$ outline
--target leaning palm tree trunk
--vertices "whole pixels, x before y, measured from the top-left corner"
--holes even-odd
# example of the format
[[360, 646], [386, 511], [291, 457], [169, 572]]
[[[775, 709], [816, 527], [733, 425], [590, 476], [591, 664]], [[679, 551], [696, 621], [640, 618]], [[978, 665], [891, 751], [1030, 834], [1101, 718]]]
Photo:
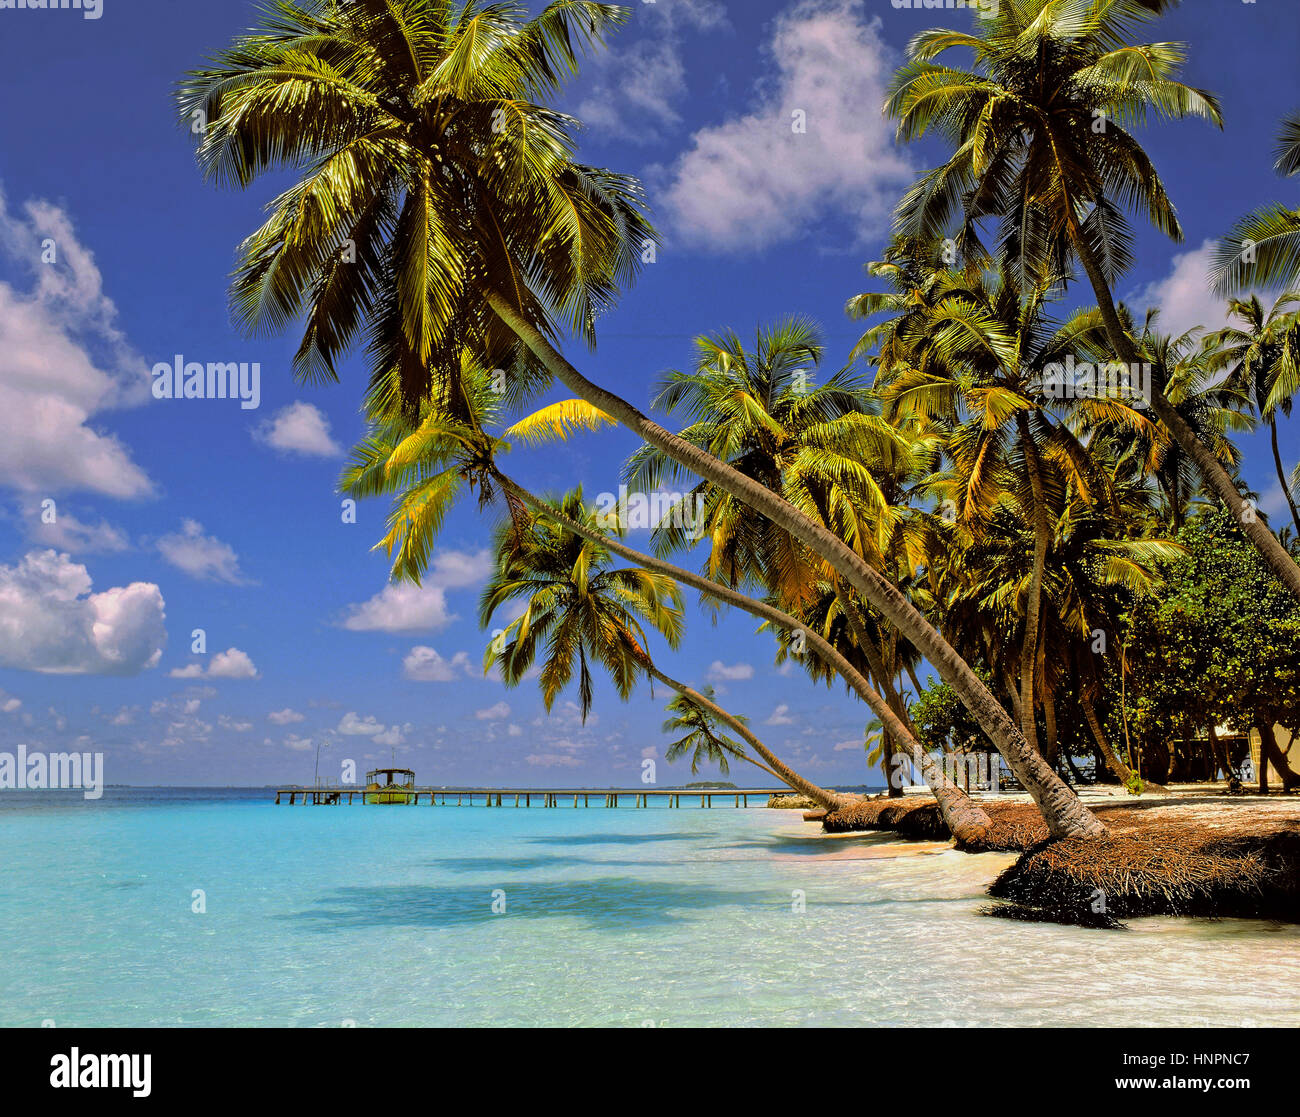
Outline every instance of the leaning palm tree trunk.
[[1270, 429], [1271, 445], [1275, 468], [1281, 489], [1287, 501], [1298, 536], [1300, 534], [1300, 514], [1292, 494], [1292, 486], [1286, 475], [1279, 448], [1276, 414], [1271, 412], [1268, 420]]
[[570, 364], [502, 293], [489, 294], [489, 305], [554, 376], [575, 393], [616, 419], [640, 438], [674, 458], [679, 463], [743, 501], [827, 560], [865, 599], [874, 606], [931, 662], [980, 724], [1038, 806], [1053, 837], [1101, 836], [1106, 828], [1027, 743], [1018, 728], [971, 668], [902, 594], [829, 530], [811, 520], [775, 493], [649, 419], [630, 403], [591, 382]]
[[859, 802], [859, 797], [826, 789], [809, 781], [787, 766], [767, 748], [759, 738], [741, 721], [694, 689], [664, 673], [646, 659], [641, 664], [648, 674], [723, 722], [745, 741], [768, 765], [767, 770], [791, 787], [829, 810], [841, 809]]
[[868, 633], [857, 610], [842, 589], [838, 585], [834, 593], [845, 617], [855, 642], [866, 658], [870, 669], [882, 691], [884, 700], [908, 729], [908, 739], [897, 739], [889, 729], [884, 732], [884, 769], [890, 798], [900, 796], [904, 793], [892, 777], [893, 757], [896, 750], [914, 743], [914, 730], [894, 683], [892, 674], [887, 670], [883, 657]]
[[586, 527], [498, 472], [497, 479], [509, 492], [533, 509], [569, 530], [646, 569], [662, 573], [709, 596], [791, 632], [802, 632], [808, 645], [838, 673], [909, 752], [936, 800], [953, 837], [962, 844], [976, 843], [985, 836], [991, 824], [990, 817], [954, 784], [916, 739], [911, 730], [861, 674], [830, 642], [783, 611], [659, 558], [639, 552], [614, 538]]
[[[1249, 509], [1224, 467], [1165, 396], [1160, 386], [1153, 384], [1150, 402], [1156, 415], [1192, 460], [1205, 483], [1229, 509], [1246, 535], [1284, 586], [1300, 601], [1300, 568], [1266, 524], [1259, 517], [1253, 508]], [[1137, 349], [1120, 321], [1109, 286], [1099, 265], [1078, 224], [1076, 220], [1070, 224], [1071, 239], [1096, 296], [1108, 339], [1121, 361], [1134, 368], [1141, 364]]]

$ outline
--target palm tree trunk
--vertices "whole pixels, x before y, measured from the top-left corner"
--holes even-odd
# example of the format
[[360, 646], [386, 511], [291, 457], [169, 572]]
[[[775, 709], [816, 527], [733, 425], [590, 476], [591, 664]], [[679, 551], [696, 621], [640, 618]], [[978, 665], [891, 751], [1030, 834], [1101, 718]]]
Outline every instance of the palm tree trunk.
[[1266, 790], [1263, 773], [1266, 773], [1270, 763], [1281, 778], [1284, 792], [1289, 792], [1295, 787], [1300, 785], [1300, 776], [1290, 768], [1285, 757], [1277, 743], [1271, 718], [1261, 718], [1257, 725], [1261, 738], [1261, 779], [1262, 789]]
[[1276, 412], [1271, 412], [1268, 419], [1270, 430], [1272, 452], [1277, 474], [1282, 491], [1286, 498], [1298, 536], [1300, 536], [1300, 513], [1292, 496], [1291, 490], [1280, 455], [1276, 417]]
[[1104, 731], [1091, 700], [1087, 695], [1081, 695], [1080, 701], [1091, 733], [1099, 751], [1108, 769], [1113, 773], [1123, 786], [1131, 786], [1133, 773], [1124, 762], [1114, 751]]
[[[1290, 556], [1273, 533], [1253, 509], [1249, 510], [1227, 471], [1165, 396], [1161, 387], [1153, 384], [1150, 402], [1156, 415], [1195, 465], [1205, 483], [1231, 511], [1238, 524], [1280, 581], [1296, 599], [1300, 601], [1300, 566]], [[1136, 348], [1120, 321], [1108, 284], [1075, 219], [1070, 220], [1071, 240], [1093, 288], [1109, 341], [1121, 361], [1136, 369], [1142, 363]]]
[[883, 725], [888, 727], [909, 751], [939, 805], [939, 809], [954, 838], [961, 844], [980, 842], [991, 825], [990, 817], [954, 784], [915, 738], [908, 724], [904, 723], [850, 662], [832, 644], [815, 631], [775, 607], [661, 559], [637, 551], [618, 540], [574, 521], [512, 480], [498, 473], [498, 481], [525, 504], [580, 536], [600, 545], [643, 568], [664, 574], [707, 595], [793, 633], [802, 633], [807, 645], [829, 665], [869, 707]]
[[1045, 757], [1050, 764], [1057, 768], [1060, 754], [1055, 711], [1054, 695], [1048, 693], [1043, 696], [1043, 706], [1045, 721], [1046, 746]]
[[1025, 741], [1018, 729], [971, 668], [902, 594], [830, 531], [805, 516], [777, 494], [655, 423], [626, 401], [588, 381], [499, 292], [487, 296], [492, 309], [515, 332], [544, 366], [573, 392], [610, 415], [643, 440], [668, 454], [683, 466], [735, 496], [827, 560], [858, 592], [890, 621], [930, 661], [990, 737], [1039, 808], [1053, 837], [1101, 836], [1107, 830]]
[[[915, 738], [915, 731], [879, 650], [871, 639], [858, 611], [838, 584], [835, 589], [835, 596], [855, 642], [867, 660], [872, 674], [884, 695], [885, 700], [897, 716], [908, 728], [910, 740]], [[885, 730], [884, 769], [889, 797], [894, 798], [903, 796], [903, 790], [893, 778], [893, 757], [897, 747], [905, 747], [906, 741], [896, 739], [892, 732]]]
[[[1020, 731], [1032, 748], [1038, 748], [1036, 719], [1035, 683], [1040, 625], [1042, 586], [1050, 533], [1040, 464], [1027, 415], [1020, 411], [1017, 415], [1017, 423], [1029, 477], [1034, 507], [1032, 511], [1034, 531], [1033, 565], [1025, 618], [1025, 632], [1022, 647], [1020, 669]], [[1054, 757], [1048, 756], [1048, 764], [1054, 766]]]
[[858, 802], [859, 798], [823, 788], [809, 781], [787, 766], [767, 748], [759, 738], [741, 721], [697, 691], [665, 674], [647, 659], [641, 662], [648, 674], [723, 722], [745, 741], [769, 766], [769, 770], [779, 779], [829, 810], [846, 808]]

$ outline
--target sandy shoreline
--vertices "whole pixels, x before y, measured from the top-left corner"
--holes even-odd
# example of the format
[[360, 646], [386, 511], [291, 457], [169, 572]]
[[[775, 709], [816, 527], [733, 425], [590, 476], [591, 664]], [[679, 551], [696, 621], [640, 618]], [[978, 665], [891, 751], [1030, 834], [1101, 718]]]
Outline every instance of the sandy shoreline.
[[[1222, 794], [1224, 785], [1172, 785], [1166, 794], [1134, 797], [1119, 789], [1086, 788], [1080, 796], [1107, 826], [1109, 833], [1103, 838], [1050, 840], [1044, 822], [1027, 794], [973, 795], [994, 821], [986, 845], [961, 851], [964, 856], [990, 857], [988, 896], [999, 901], [989, 913], [1011, 918], [1115, 928], [1125, 919], [1157, 914], [1251, 918], [1300, 923], [1300, 797]], [[797, 828], [815, 840], [890, 835], [881, 843], [843, 847], [830, 856], [837, 860], [870, 860], [958, 851], [940, 817], [935, 801], [922, 789], [896, 799], [870, 798], [818, 821], [804, 821], [801, 811]]]

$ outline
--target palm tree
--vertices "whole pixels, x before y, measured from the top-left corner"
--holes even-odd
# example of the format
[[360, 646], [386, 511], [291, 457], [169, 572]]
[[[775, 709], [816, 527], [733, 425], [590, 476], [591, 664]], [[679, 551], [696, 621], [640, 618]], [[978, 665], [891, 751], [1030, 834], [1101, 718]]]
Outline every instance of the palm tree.
[[[1216, 289], [1224, 293], [1242, 291], [1252, 286], [1279, 287], [1289, 291], [1300, 289], [1300, 212], [1278, 203], [1256, 210], [1238, 221], [1220, 245], [1215, 257], [1212, 274]], [[1280, 175], [1290, 177], [1300, 174], [1300, 110], [1284, 118], [1276, 149], [1275, 168]]]
[[427, 569], [433, 543], [450, 507], [470, 490], [477, 490], [481, 503], [500, 496], [518, 520], [526, 513], [541, 516], [620, 557], [700, 591], [705, 599], [741, 609], [809, 647], [808, 662], [820, 661], [828, 674], [837, 674], [887, 725], [925, 777], [956, 840], [976, 845], [991, 824], [988, 816], [955, 786], [922, 748], [907, 725], [838, 649], [788, 613], [661, 559], [637, 551], [587, 520], [573, 519], [502, 472], [498, 460], [516, 442], [535, 444], [564, 440], [573, 431], [598, 429], [612, 420], [579, 400], [559, 401], [521, 419], [496, 436], [488, 429], [498, 424], [504, 400], [490, 388], [490, 376], [467, 359], [460, 382], [464, 420], [451, 419], [427, 401], [414, 425], [402, 410], [372, 421], [371, 433], [354, 449], [340, 486], [356, 498], [396, 494], [387, 535], [376, 545], [393, 558], [393, 577], [418, 583]]
[[[1131, 233], [1123, 209], [1139, 211], [1176, 242], [1183, 236], [1174, 208], [1150, 159], [1126, 126], [1144, 123], [1149, 116], [1168, 121], [1197, 116], [1222, 126], [1216, 97], [1175, 80], [1185, 56], [1184, 43], [1135, 43], [1133, 35], [1166, 5], [1142, 0], [1008, 0], [973, 33], [936, 29], [917, 33], [908, 46], [908, 59], [895, 76], [885, 111], [898, 121], [898, 138], [911, 141], [935, 129], [954, 145], [954, 155], [908, 190], [897, 211], [900, 232], [918, 238], [939, 238], [952, 229], [955, 244], [970, 261], [986, 255], [978, 235], [984, 219], [997, 220], [999, 245], [1026, 287], [1063, 273], [1077, 260], [1089, 280], [1112, 351], [1133, 370], [1142, 366], [1140, 356], [1115, 304], [1111, 287], [1131, 264]], [[1300, 568], [1265, 524], [1253, 514], [1227, 472], [1157, 387], [1150, 399], [1152, 409], [1194, 463], [1205, 482], [1228, 507], [1284, 586], [1300, 599]], [[972, 51], [975, 63], [969, 71], [933, 61], [953, 47]]]
[[[737, 470], [783, 496], [812, 520], [824, 524], [877, 569], [884, 569], [906, 510], [891, 505], [881, 479], [887, 467], [910, 469], [913, 450], [910, 440], [875, 413], [874, 401], [849, 368], [840, 369], [823, 382], [813, 380], [824, 350], [814, 326], [802, 319], [790, 319], [758, 332], [751, 350], [732, 332], [696, 338], [697, 361], [690, 372], [669, 371], [655, 402], [670, 413], [684, 410], [691, 420], [680, 436], [734, 466]], [[799, 613], [817, 589], [823, 563], [797, 539], [715, 484], [698, 483], [685, 499], [698, 501], [704, 516], [693, 534], [673, 521], [656, 531], [655, 546], [662, 553], [683, 549], [703, 538], [709, 543], [705, 568], [710, 578], [734, 587], [757, 586], [788, 610]], [[629, 484], [647, 491], [686, 480], [686, 474], [668, 454], [648, 445], [632, 456], [628, 471]], [[855, 606], [848, 617], [869, 660], [869, 673], [896, 714], [907, 716], [875, 641], [867, 641]]]
[[[772, 770], [746, 753], [743, 744], [723, 734], [718, 727], [719, 720], [708, 709], [696, 703], [684, 693], [677, 693], [665, 708], [671, 716], [662, 723], [662, 730], [667, 734], [683, 734], [671, 742], [665, 754], [665, 759], [671, 763], [687, 755], [691, 756], [691, 774], [698, 774], [701, 761], [707, 761], [717, 766], [722, 775], [729, 775], [729, 762], [732, 758], [747, 761], [771, 775], [776, 775]], [[715, 697], [714, 688], [707, 684], [699, 693], [712, 703]], [[747, 725], [748, 719], [733, 714], [734, 721]]]
[[1289, 418], [1293, 396], [1300, 388], [1300, 311], [1300, 293], [1280, 296], [1266, 312], [1258, 296], [1229, 300], [1229, 314], [1241, 322], [1243, 328], [1229, 327], [1212, 334], [1204, 344], [1214, 352], [1207, 369], [1211, 372], [1229, 369], [1230, 383], [1251, 398], [1259, 415], [1268, 424], [1275, 468], [1281, 490], [1286, 497], [1296, 531], [1300, 534], [1300, 516], [1281, 457], [1277, 426], [1278, 411]]
[[[948, 475], [932, 476], [929, 486], [932, 493], [948, 495], [959, 519], [976, 526], [1001, 504], [1002, 493], [1013, 492], [1032, 527], [1033, 568], [1023, 596], [1019, 704], [1021, 732], [1037, 748], [1035, 680], [1039, 645], [1043, 571], [1053, 529], [1049, 508], [1066, 483], [1104, 500], [1109, 488], [1105, 474], [1093, 466], [1086, 448], [1051, 411], [1088, 409], [1108, 417], [1120, 412], [1131, 425], [1145, 422], [1123, 399], [1083, 399], [1054, 405], [1045, 385], [1047, 369], [1092, 346], [1097, 328], [1096, 312], [1082, 310], [1063, 323], [1052, 321], [1046, 306], [1059, 284], [1052, 279], [1024, 292], [1005, 263], [999, 272], [933, 274], [926, 284], [930, 297], [901, 306], [887, 331], [878, 327], [867, 334], [882, 344], [877, 386], [889, 415], [941, 427], [952, 467]], [[896, 307], [893, 300], [862, 294], [849, 303], [850, 314], [861, 316]], [[869, 340], [864, 336], [857, 349], [865, 351]]]
[[[642, 621], [648, 621], [675, 649], [683, 629], [680, 591], [669, 577], [639, 568], [610, 568], [610, 554], [603, 545], [577, 535], [549, 518], [538, 517], [523, 524], [508, 519], [496, 531], [497, 568], [482, 592], [480, 622], [486, 629], [496, 611], [511, 600], [525, 602], [525, 611], [487, 647], [484, 670], [499, 666], [507, 686], [517, 686], [542, 651], [544, 659], [538, 679], [547, 711], [577, 673], [580, 709], [585, 722], [595, 694], [591, 663], [605, 667], [622, 698], [627, 699], [641, 675], [655, 679], [727, 724], [746, 741], [780, 779], [831, 810], [850, 805], [856, 798], [824, 789], [791, 770], [744, 725], [704, 695], [662, 672], [650, 657]], [[578, 488], [555, 503], [567, 519], [594, 522], [599, 513], [586, 505]]]
[[178, 96], [183, 119], [199, 137], [198, 160], [210, 178], [244, 187], [271, 170], [298, 170], [301, 180], [276, 201], [268, 223], [244, 242], [232, 293], [237, 319], [246, 329], [282, 329], [300, 315], [307, 323], [294, 367], [304, 379], [336, 379], [338, 362], [362, 335], [368, 337], [371, 395], [381, 406], [396, 399], [415, 411], [426, 394], [454, 402], [465, 348], [485, 367], [508, 369], [530, 389], [552, 378], [691, 470], [746, 502], [823, 557], [924, 654], [984, 724], [1057, 836], [1097, 835], [1105, 829], [1039, 759], [974, 672], [892, 585], [827, 529], [806, 517], [776, 493], [654, 423], [631, 404], [587, 380], [555, 347], [562, 325], [592, 343], [596, 318], [634, 276], [653, 239], [634, 180], [575, 161], [572, 120], [539, 103], [576, 71], [582, 50], [599, 45], [626, 13], [620, 8], [577, 0], [557, 0], [531, 21], [514, 6], [440, 0], [276, 0], [261, 26], [183, 81]]

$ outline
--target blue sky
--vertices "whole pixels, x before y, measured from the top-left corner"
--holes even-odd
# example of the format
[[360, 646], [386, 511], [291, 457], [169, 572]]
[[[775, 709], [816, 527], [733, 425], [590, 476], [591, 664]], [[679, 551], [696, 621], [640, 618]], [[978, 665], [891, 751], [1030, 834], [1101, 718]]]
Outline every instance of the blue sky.
[[[235, 246], [254, 227], [277, 182], [237, 194], [203, 184], [169, 99], [176, 78], [253, 21], [253, 4], [103, 0], [102, 19], [70, 11], [0, 10], [0, 555], [0, 745], [103, 750], [109, 783], [257, 784], [310, 779], [318, 742], [328, 776], [347, 758], [363, 769], [394, 754], [430, 783], [636, 784], [644, 756], [662, 756], [662, 694], [639, 693], [625, 706], [604, 686], [585, 729], [568, 705], [546, 719], [533, 683], [509, 691], [478, 669], [484, 638], [475, 621], [489, 526], [471, 505], [453, 515], [423, 591], [388, 589], [386, 561], [369, 549], [382, 533], [383, 504], [361, 504], [356, 524], [343, 524], [335, 484], [344, 451], [359, 435], [364, 368], [355, 360], [337, 386], [300, 389], [288, 375], [294, 336], [244, 339], [229, 324], [225, 286]], [[597, 353], [572, 352], [588, 375], [645, 406], [662, 371], [685, 363], [695, 334], [803, 313], [822, 323], [830, 364], [842, 363], [857, 334], [841, 310], [885, 240], [889, 208], [910, 176], [939, 159], [935, 147], [895, 148], [877, 106], [906, 38], [923, 26], [960, 24], [968, 15], [895, 10], [888, 1], [661, 0], [634, 4], [630, 24], [566, 95], [564, 107], [586, 121], [585, 159], [644, 176], [666, 243], [603, 328]], [[1242, 4], [1189, 0], [1150, 36], [1190, 42], [1189, 80], [1223, 97], [1226, 130], [1190, 122], [1144, 136], [1179, 209], [1187, 239], [1179, 246], [1141, 229], [1136, 268], [1120, 291], [1139, 305], [1164, 305], [1170, 325], [1191, 325], [1219, 312], [1203, 288], [1207, 242], [1257, 203], [1295, 197], [1269, 166], [1278, 119], [1300, 101], [1294, 70], [1300, 32], [1292, 7], [1273, 0]], [[772, 666], [772, 645], [746, 616], [711, 621], [692, 604], [687, 638], [679, 654], [660, 649], [666, 671], [696, 684], [711, 680], [784, 759], [822, 782], [863, 782], [860, 705]], [[251, 412], [228, 400], [152, 400], [148, 369], [179, 354], [191, 360], [259, 362], [261, 405]], [[583, 483], [589, 494], [614, 489], [632, 440], [615, 431], [510, 463], [539, 491]], [[1282, 509], [1263, 441], [1249, 442], [1245, 474], [1274, 516]], [[1295, 424], [1283, 425], [1284, 456], [1296, 459]], [[206, 654], [190, 654], [193, 630], [205, 630]], [[792, 111], [807, 113], [807, 133], [791, 132]], [[660, 783], [691, 778], [660, 763]]]

